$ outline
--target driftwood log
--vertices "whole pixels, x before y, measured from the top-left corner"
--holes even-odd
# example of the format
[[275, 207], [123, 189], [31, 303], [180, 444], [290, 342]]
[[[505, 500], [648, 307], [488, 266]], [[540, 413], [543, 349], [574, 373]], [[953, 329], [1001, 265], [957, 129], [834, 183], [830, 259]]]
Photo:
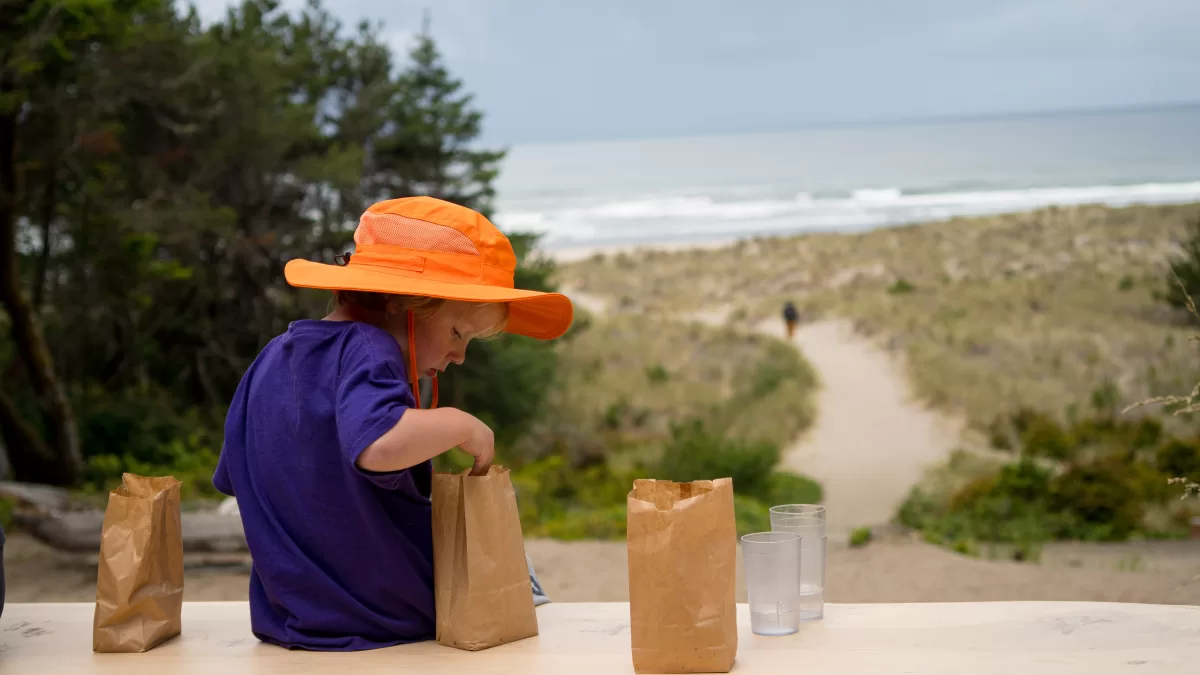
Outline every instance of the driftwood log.
[[[79, 553], [96, 553], [99, 549], [104, 512], [97, 510], [68, 510], [70, 502], [68, 492], [48, 486], [0, 482], [0, 496], [17, 503], [12, 517], [17, 524], [35, 538], [58, 550]], [[181, 513], [183, 547], [185, 553], [239, 553], [248, 551], [240, 517], [235, 512], [227, 515], [212, 510]]]
[[[101, 532], [104, 514], [98, 511], [80, 511], [54, 514], [14, 513], [14, 521], [35, 538], [57, 549], [72, 552], [96, 552], [100, 549]], [[205, 512], [181, 513], [183, 550], [189, 553], [229, 553], [246, 551], [247, 547], [240, 518]]]
[[18, 507], [46, 512], [62, 511], [68, 509], [70, 504], [69, 493], [61, 488], [37, 484], [0, 481], [0, 497], [15, 502]]

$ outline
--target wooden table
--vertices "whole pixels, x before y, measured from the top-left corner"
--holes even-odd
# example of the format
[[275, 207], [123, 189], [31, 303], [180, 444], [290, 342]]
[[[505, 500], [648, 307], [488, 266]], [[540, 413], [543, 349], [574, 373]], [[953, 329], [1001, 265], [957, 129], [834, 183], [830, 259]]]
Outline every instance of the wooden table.
[[[787, 673], [796, 675], [914, 673], [1039, 675], [1049, 673], [1200, 674], [1200, 607], [1102, 603], [1026, 602], [992, 603], [827, 605], [826, 620], [804, 625], [798, 635], [760, 638], [751, 634], [746, 606], [739, 606], [740, 643], [734, 673]], [[593, 673], [632, 673], [628, 605], [615, 603], [548, 604], [538, 609], [541, 636], [472, 654], [428, 643], [350, 654], [292, 652], [259, 643], [250, 633], [246, 603], [184, 603], [182, 636], [144, 654], [92, 654], [91, 647], [92, 604], [44, 604], [7, 605], [0, 623], [0, 672], [5, 675], [48, 674], [180, 675], [195, 673], [225, 675], [316, 674], [354, 675], [416, 673], [446, 675], [504, 673], [570, 675]]]

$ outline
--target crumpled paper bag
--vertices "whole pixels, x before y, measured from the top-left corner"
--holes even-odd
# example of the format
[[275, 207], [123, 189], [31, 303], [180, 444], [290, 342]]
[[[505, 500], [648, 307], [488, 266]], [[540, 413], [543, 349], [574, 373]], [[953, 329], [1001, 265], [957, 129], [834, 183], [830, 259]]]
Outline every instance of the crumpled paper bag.
[[181, 616], [184, 580], [182, 535], [180, 505], [180, 482], [172, 477], [146, 477], [124, 473], [122, 486], [111, 492], [103, 521], [93, 631], [93, 649], [97, 652], [144, 652], [181, 633]]
[[736, 609], [736, 564], [737, 538], [731, 478], [685, 483], [637, 479], [627, 499], [627, 538], [632, 656], [636, 673], [725, 673], [733, 667], [738, 643]]
[[492, 466], [486, 476], [469, 476], [467, 470], [460, 474], [435, 473], [432, 483], [432, 511], [436, 621], [436, 639], [439, 644], [470, 651], [480, 650], [538, 635], [538, 627], [532, 588], [515, 494], [507, 468]]

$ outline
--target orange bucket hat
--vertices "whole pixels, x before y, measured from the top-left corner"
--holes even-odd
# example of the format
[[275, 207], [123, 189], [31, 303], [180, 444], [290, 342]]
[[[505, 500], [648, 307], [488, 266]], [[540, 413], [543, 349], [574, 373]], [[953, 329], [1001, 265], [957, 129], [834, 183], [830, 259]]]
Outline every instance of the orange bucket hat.
[[354, 234], [355, 248], [346, 265], [329, 265], [301, 259], [289, 260], [284, 269], [286, 281], [295, 287], [371, 292], [428, 297], [459, 301], [508, 303], [509, 315], [504, 332], [545, 340], [561, 337], [570, 326], [573, 318], [573, 305], [565, 295], [514, 288], [516, 257], [508, 239], [483, 215], [466, 207], [430, 197], [410, 197], [377, 202], [362, 215]]

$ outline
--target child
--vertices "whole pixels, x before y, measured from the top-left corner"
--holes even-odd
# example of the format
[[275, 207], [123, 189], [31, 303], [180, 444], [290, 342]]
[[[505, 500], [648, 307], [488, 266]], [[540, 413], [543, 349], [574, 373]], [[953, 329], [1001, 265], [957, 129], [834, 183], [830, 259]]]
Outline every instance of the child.
[[[361, 650], [433, 638], [435, 625], [430, 494], [433, 457], [457, 446], [474, 457], [473, 472], [486, 472], [493, 458], [493, 432], [474, 416], [455, 408], [437, 408], [437, 373], [462, 362], [470, 339], [506, 332], [544, 339], [560, 337], [572, 323], [572, 303], [563, 295], [513, 289], [515, 257], [509, 241], [480, 213], [435, 198], [417, 197], [375, 203], [362, 217], [354, 235], [356, 248], [341, 267], [293, 259], [284, 270], [292, 286], [333, 290], [336, 307], [324, 320], [297, 321], [267, 345], [243, 377], [228, 411], [223, 451], [212, 484], [223, 493], [236, 496], [253, 562], [250, 583], [251, 626], [258, 639], [286, 647], [316, 650]], [[432, 378], [432, 405], [422, 410], [418, 376]]]

